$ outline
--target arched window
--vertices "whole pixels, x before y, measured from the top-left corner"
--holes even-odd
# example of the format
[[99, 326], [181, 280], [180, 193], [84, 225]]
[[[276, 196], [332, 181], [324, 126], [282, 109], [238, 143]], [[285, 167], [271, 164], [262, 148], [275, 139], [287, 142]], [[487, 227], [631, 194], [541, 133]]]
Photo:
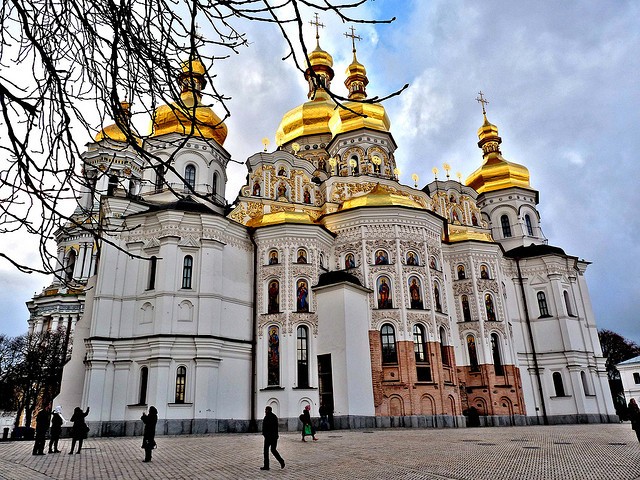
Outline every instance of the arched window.
[[470, 308], [468, 297], [467, 295], [462, 295], [461, 298], [462, 308], [463, 314], [463, 318], [465, 322], [469, 322], [471, 321], [471, 317]]
[[427, 382], [432, 380], [430, 368], [424, 326], [415, 324], [413, 328], [414, 344], [414, 352], [416, 364], [417, 380]]
[[[212, 182], [212, 195], [216, 197], [218, 190], [219, 176], [218, 172], [214, 172]], [[259, 187], [258, 190], [258, 194], [257, 194], [259, 197]]]
[[175, 399], [175, 403], [181, 404], [185, 403], [186, 381], [186, 367], [180, 365], [176, 372], [176, 382]]
[[382, 364], [397, 364], [397, 355], [395, 339], [395, 332], [393, 326], [386, 324], [382, 326], [380, 333], [381, 333], [382, 359]]
[[270, 326], [268, 330], [268, 349], [267, 353], [268, 383], [269, 386], [277, 386], [281, 383], [279, 381], [280, 363], [279, 340], [279, 328], [276, 326]]
[[276, 280], [271, 280], [268, 285], [268, 300], [267, 313], [271, 314], [279, 312], [279, 282]]
[[581, 371], [580, 373], [582, 385], [583, 385], [583, 390], [585, 395], [590, 395], [590, 391], [588, 383], [587, 377], [584, 371]]
[[306, 280], [298, 280], [296, 290], [296, 302], [297, 312], [309, 312], [309, 295], [308, 284]]
[[512, 236], [510, 224], [509, 219], [507, 215], [502, 215], [500, 220], [501, 220], [502, 231], [503, 235], [504, 238], [508, 238]]
[[182, 286], [183, 289], [191, 289], [192, 287], [193, 262], [193, 258], [189, 255], [184, 257], [183, 263]]
[[148, 378], [148, 368], [145, 366], [143, 366], [140, 371], [140, 383], [138, 403], [140, 405], [145, 405], [146, 403], [147, 392]]
[[494, 304], [492, 295], [487, 293], [485, 296], [485, 306], [487, 318], [488, 321], [496, 321], [496, 318]]
[[538, 292], [537, 295], [538, 306], [539, 306], [540, 317], [546, 317], [550, 316], [549, 313], [546, 298], [544, 292]]
[[308, 328], [305, 326], [299, 326], [297, 329], [297, 388], [305, 388], [309, 387], [309, 376], [308, 353]]
[[528, 235], [530, 236], [534, 236], [533, 229], [530, 215], [526, 214], [525, 217], [525, 223]]
[[491, 337], [491, 345], [493, 361], [495, 373], [497, 375], [504, 375], [504, 371], [501, 358], [500, 349], [500, 343], [498, 335], [492, 332]]
[[468, 335], [466, 339], [470, 365], [470, 370], [473, 372], [479, 372], [478, 356], [477, 358], [476, 344], [475, 339], [473, 335]]
[[442, 364], [448, 366], [450, 365], [450, 363], [447, 346], [446, 336], [446, 332], [444, 327], [440, 327], [439, 332], [440, 345], [440, 349]]
[[457, 268], [457, 278], [460, 279], [464, 279], [466, 278], [466, 274], [464, 265], [458, 265]]
[[109, 177], [107, 191], [107, 195], [109, 196], [113, 196], [117, 187], [118, 187], [118, 177], [115, 175], [110, 175]]
[[568, 316], [574, 316], [573, 312], [572, 311], [570, 299], [568, 292], [564, 289], [563, 294], [566, 309]]
[[562, 376], [560, 372], [554, 372], [552, 375], [555, 391], [555, 396], [560, 397], [564, 397], [565, 393]]
[[195, 189], [196, 179], [196, 169], [194, 165], [190, 164], [185, 167], [184, 174], [184, 186], [185, 190]]
[[147, 290], [151, 290], [155, 288], [155, 284], [157, 267], [157, 258], [156, 256], [152, 256], [149, 261], [149, 272], [148, 285]]
[[68, 253], [66, 265], [65, 270], [65, 275], [66, 281], [71, 281], [73, 278], [74, 268], [75, 270], [76, 257], [77, 257], [75, 249], [72, 248]]

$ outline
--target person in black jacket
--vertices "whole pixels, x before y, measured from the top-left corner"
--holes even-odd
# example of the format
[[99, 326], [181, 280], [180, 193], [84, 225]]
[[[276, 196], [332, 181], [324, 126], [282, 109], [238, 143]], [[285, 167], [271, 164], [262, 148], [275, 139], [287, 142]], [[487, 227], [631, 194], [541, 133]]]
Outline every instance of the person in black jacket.
[[35, 440], [32, 455], [45, 455], [44, 450], [46, 439], [46, 434], [49, 428], [50, 419], [50, 415], [49, 407], [45, 406], [36, 416]]
[[278, 434], [278, 418], [272, 411], [272, 407], [266, 405], [265, 410], [265, 416], [262, 425], [262, 434], [264, 437], [264, 463], [260, 470], [269, 470], [269, 448], [274, 456], [279, 462], [282, 468], [285, 468], [285, 461], [280, 455], [277, 450]]
[[154, 439], [157, 420], [157, 410], [154, 406], [150, 406], [148, 415], [143, 412], [141, 419], [144, 424], [143, 440], [142, 447], [145, 451], [145, 457], [144, 462], [150, 462], [152, 457], [152, 450], [155, 448], [156, 444]]
[[82, 448], [83, 440], [87, 438], [89, 429], [85, 422], [85, 418], [89, 413], [90, 409], [88, 406], [86, 412], [83, 412], [80, 407], [75, 407], [74, 412], [70, 420], [73, 424], [71, 430], [72, 440], [71, 451], [68, 453], [73, 455], [76, 442], [78, 443], [78, 448], [75, 454], [80, 454]]
[[58, 448], [58, 442], [62, 431], [62, 427], [64, 420], [61, 414], [61, 407], [59, 406], [53, 410], [51, 421], [50, 438], [48, 449], [48, 453], [60, 453], [60, 450]]

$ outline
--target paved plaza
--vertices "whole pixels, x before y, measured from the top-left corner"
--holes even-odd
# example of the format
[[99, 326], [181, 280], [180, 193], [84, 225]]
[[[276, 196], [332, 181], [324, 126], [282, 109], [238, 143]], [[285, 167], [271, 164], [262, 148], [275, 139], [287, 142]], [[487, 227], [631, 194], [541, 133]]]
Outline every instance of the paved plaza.
[[158, 447], [151, 463], [142, 463], [141, 437], [88, 438], [81, 455], [68, 455], [70, 440], [61, 440], [62, 453], [43, 456], [31, 456], [32, 442], [0, 442], [0, 478], [14, 480], [72, 479], [76, 480], [127, 479], [337, 479], [467, 479], [472, 480], [493, 479], [559, 479], [628, 480], [640, 478], [640, 447], [630, 426], [625, 424], [457, 429], [389, 429], [318, 432], [319, 441], [302, 443], [298, 433], [284, 433], [280, 434], [279, 451], [287, 462], [283, 471], [272, 457], [270, 471], [262, 471], [262, 437], [258, 434], [224, 434], [157, 437]]

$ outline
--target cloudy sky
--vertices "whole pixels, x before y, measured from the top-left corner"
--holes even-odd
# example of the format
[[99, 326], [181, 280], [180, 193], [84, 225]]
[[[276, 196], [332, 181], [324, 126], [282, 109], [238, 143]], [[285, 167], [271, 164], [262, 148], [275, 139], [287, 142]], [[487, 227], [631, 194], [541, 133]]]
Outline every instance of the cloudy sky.
[[[482, 163], [476, 132], [482, 121], [481, 106], [474, 100], [481, 89], [489, 100], [487, 116], [500, 130], [503, 157], [529, 168], [532, 187], [540, 191], [540, 210], [543, 230], [550, 243], [592, 263], [586, 273], [598, 327], [609, 328], [640, 344], [640, 283], [633, 281], [635, 270], [640, 268], [640, 219], [633, 209], [639, 204], [640, 145], [640, 3], [632, 1], [540, 1], [536, 2], [427, 0], [373, 0], [351, 14], [364, 18], [397, 18], [391, 25], [354, 25], [362, 39], [357, 45], [359, 61], [366, 66], [370, 82], [368, 96], [382, 96], [410, 84], [405, 93], [384, 103], [392, 123], [391, 131], [398, 145], [397, 158], [403, 183], [411, 183], [411, 174], [418, 173], [421, 186], [433, 180], [432, 168], [447, 162], [465, 178]], [[248, 156], [262, 149], [261, 139], [268, 136], [274, 149], [276, 128], [285, 112], [306, 100], [306, 86], [301, 74], [289, 63], [281, 61], [286, 47], [273, 25], [249, 25], [247, 31], [251, 45], [236, 56], [216, 65], [217, 88], [233, 98], [227, 103], [232, 115], [227, 122], [229, 133], [225, 146], [235, 160], [244, 162]], [[48, 283], [47, 278], [17, 273], [7, 264], [0, 263], [0, 331], [14, 336], [25, 331], [28, 312], [23, 303]], [[323, 14], [320, 44], [334, 57], [334, 90], [344, 94], [344, 71], [351, 59], [351, 44], [343, 34], [351, 26], [328, 14]], [[226, 197], [232, 201], [247, 175], [244, 165], [231, 165]], [[28, 241], [3, 238], [3, 247], [24, 258], [31, 256]], [[307, 41], [313, 44], [315, 31], [309, 25]]]

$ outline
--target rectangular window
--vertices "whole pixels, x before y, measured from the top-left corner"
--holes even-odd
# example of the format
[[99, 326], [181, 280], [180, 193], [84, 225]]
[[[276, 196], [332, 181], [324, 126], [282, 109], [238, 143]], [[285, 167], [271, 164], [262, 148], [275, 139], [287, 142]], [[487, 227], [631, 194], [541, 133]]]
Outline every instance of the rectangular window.
[[176, 375], [176, 382], [175, 403], [185, 403], [186, 379], [186, 367], [182, 366], [178, 367]]
[[183, 265], [182, 288], [187, 289], [191, 289], [192, 285], [193, 260], [191, 256], [187, 255], [184, 259]]
[[152, 290], [155, 288], [155, 284], [157, 265], [157, 257], [153, 255], [150, 259], [149, 274], [148, 285], [147, 290]]
[[634, 383], [636, 384], [640, 384], [640, 373], [636, 372], [633, 373]]

